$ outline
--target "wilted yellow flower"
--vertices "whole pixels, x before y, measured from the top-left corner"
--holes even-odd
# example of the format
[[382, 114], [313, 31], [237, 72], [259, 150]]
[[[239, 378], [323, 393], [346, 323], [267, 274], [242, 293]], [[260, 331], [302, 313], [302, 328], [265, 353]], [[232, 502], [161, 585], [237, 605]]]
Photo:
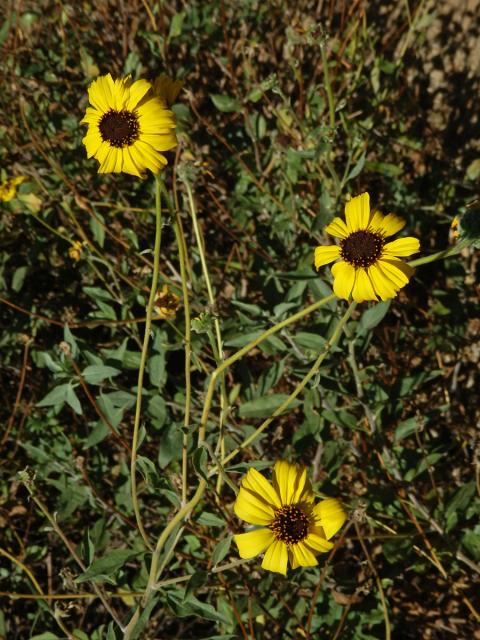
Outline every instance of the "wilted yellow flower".
[[159, 318], [164, 319], [168, 319], [174, 317], [180, 306], [180, 298], [174, 293], [170, 291], [168, 286], [164, 285], [159, 293], [158, 291], [154, 303], [158, 319]]
[[385, 300], [395, 297], [399, 290], [407, 284], [414, 271], [409, 265], [398, 258], [402, 256], [409, 256], [419, 250], [419, 240], [413, 237], [402, 238], [386, 243], [385, 238], [394, 234], [404, 227], [406, 221], [392, 214], [384, 215], [377, 211], [370, 212], [369, 193], [363, 193], [347, 202], [345, 208], [346, 223], [337, 216], [325, 229], [329, 234], [341, 239], [340, 245], [320, 246], [315, 249], [315, 265], [317, 269], [339, 258], [342, 260], [333, 265], [332, 272], [334, 279], [333, 290], [338, 297], [349, 300], [350, 294], [356, 302], [381, 299]]
[[5, 181], [0, 185], [0, 200], [6, 202], [10, 201], [16, 195], [18, 186], [28, 179], [24, 176], [19, 176], [12, 178]]
[[336, 499], [330, 498], [314, 504], [315, 498], [305, 468], [281, 460], [276, 462], [273, 471], [272, 485], [255, 469], [251, 468], [244, 478], [234, 506], [236, 515], [247, 522], [260, 527], [246, 533], [235, 535], [234, 538], [242, 558], [251, 558], [265, 551], [262, 565], [264, 569], [286, 575], [288, 561], [294, 569], [301, 566], [314, 566], [318, 564], [316, 557], [318, 553], [327, 552], [333, 548], [333, 543], [329, 541], [339, 530], [346, 520], [346, 514], [340, 502]]
[[161, 99], [166, 107], [171, 107], [175, 102], [184, 84], [182, 80], [175, 80], [164, 74], [158, 76], [153, 83], [153, 89], [154, 95]]
[[165, 102], [153, 94], [152, 84], [142, 79], [134, 82], [131, 77], [113, 80], [109, 73], [96, 79], [88, 89], [90, 102], [93, 106], [87, 108], [86, 114], [81, 123], [88, 124], [88, 133], [83, 139], [89, 157], [94, 157], [100, 162], [99, 173], [123, 172], [142, 177], [147, 169], [157, 174], [168, 162], [161, 152], [174, 148], [177, 143], [175, 132], [175, 116], [166, 106]]
[[83, 245], [84, 243], [80, 241], [74, 241], [68, 250], [68, 254], [71, 259], [77, 262], [80, 260], [83, 252]]

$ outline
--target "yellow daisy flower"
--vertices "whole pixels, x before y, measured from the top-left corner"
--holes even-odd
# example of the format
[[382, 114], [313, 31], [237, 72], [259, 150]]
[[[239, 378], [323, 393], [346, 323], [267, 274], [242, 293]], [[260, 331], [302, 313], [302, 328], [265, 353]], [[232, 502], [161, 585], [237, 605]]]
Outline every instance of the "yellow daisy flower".
[[399, 258], [418, 252], [420, 247], [419, 240], [412, 237], [401, 238], [387, 243], [385, 239], [402, 229], [405, 224], [405, 220], [392, 214], [384, 215], [377, 211], [370, 212], [369, 193], [363, 193], [347, 202], [345, 208], [346, 223], [337, 216], [325, 229], [329, 234], [340, 239], [340, 246], [320, 246], [315, 249], [315, 265], [317, 269], [339, 258], [342, 259], [333, 265], [332, 272], [334, 279], [333, 290], [338, 297], [349, 300], [350, 294], [356, 302], [381, 299], [385, 300], [395, 297], [399, 290], [407, 284], [414, 270]]
[[282, 460], [276, 462], [273, 471], [272, 485], [255, 469], [251, 468], [243, 480], [234, 507], [237, 516], [248, 523], [262, 527], [234, 536], [241, 558], [251, 558], [265, 551], [262, 563], [264, 569], [286, 575], [288, 561], [294, 569], [301, 566], [317, 566], [316, 554], [328, 552], [334, 545], [329, 541], [343, 525], [346, 519], [346, 514], [340, 502], [335, 499], [326, 499], [314, 505], [314, 496], [305, 468]]
[[0, 185], [0, 200], [7, 202], [13, 199], [17, 192], [17, 187], [21, 184], [27, 180], [27, 178], [23, 176], [19, 176], [12, 178], [5, 181]]
[[161, 152], [174, 148], [177, 143], [175, 132], [175, 117], [160, 98], [154, 95], [151, 83], [143, 79], [133, 82], [130, 76], [122, 79], [113, 80], [109, 73], [96, 79], [90, 86], [88, 90], [91, 107], [87, 107], [86, 114], [81, 123], [88, 124], [87, 134], [83, 139], [89, 158], [94, 157], [100, 162], [99, 173], [124, 172], [141, 178], [147, 169], [157, 174], [168, 162]]
[[174, 104], [184, 84], [182, 80], [175, 80], [164, 74], [158, 76], [153, 83], [153, 91], [154, 95], [160, 98], [164, 102], [165, 106], [170, 107]]

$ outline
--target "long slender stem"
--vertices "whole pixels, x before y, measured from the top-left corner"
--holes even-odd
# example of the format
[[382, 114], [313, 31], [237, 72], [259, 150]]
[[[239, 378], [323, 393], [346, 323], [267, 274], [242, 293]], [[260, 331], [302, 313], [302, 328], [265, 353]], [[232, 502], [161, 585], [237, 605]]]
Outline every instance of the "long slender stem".
[[327, 95], [329, 110], [330, 126], [333, 128], [335, 125], [335, 111], [333, 94], [330, 79], [329, 68], [328, 63], [327, 52], [326, 50], [327, 44], [325, 41], [320, 48], [321, 49], [322, 63], [324, 76], [324, 80], [325, 88]]
[[[195, 203], [191, 187], [185, 176], [183, 179], [187, 192], [188, 201], [198, 248], [210, 306], [214, 315], [214, 325], [216, 340], [216, 347], [212, 344], [216, 364], [218, 369], [224, 361], [223, 354], [223, 343], [219, 319], [215, 313], [215, 299], [206, 260], [204, 241], [197, 216]], [[224, 422], [226, 415], [228, 405], [228, 401], [224, 376], [220, 376], [220, 410], [218, 448], [220, 451], [220, 459], [222, 460], [224, 449]], [[221, 478], [217, 485], [217, 491], [219, 492], [221, 488]]]
[[158, 286], [159, 263], [161, 242], [162, 223], [161, 200], [161, 181], [160, 177], [156, 176], [156, 227], [154, 247], [154, 257], [152, 281], [148, 303], [146, 311], [146, 316], [144, 332], [144, 337], [138, 374], [136, 404], [132, 442], [132, 448], [130, 472], [131, 484], [131, 494], [132, 502], [138, 529], [147, 547], [151, 550], [151, 546], [144, 528], [141, 518], [138, 500], [137, 489], [136, 471], [137, 453], [140, 425], [143, 384], [152, 320], [155, 297], [157, 292]]
[[183, 339], [184, 343], [185, 363], [185, 397], [184, 420], [184, 431], [182, 441], [182, 505], [186, 504], [188, 491], [188, 453], [189, 437], [188, 430], [190, 426], [191, 388], [191, 317], [188, 284], [188, 257], [187, 246], [175, 191], [174, 189], [175, 206], [173, 206], [170, 196], [163, 182], [162, 185], [162, 193], [167, 204], [170, 214], [174, 220], [173, 225], [178, 248], [183, 300], [185, 324], [185, 331]]
[[416, 267], [425, 264], [456, 255], [459, 253], [470, 244], [469, 240], [465, 239], [459, 242], [455, 245], [446, 249], [427, 256], [422, 257], [414, 260], [409, 261], [407, 264], [412, 267]]

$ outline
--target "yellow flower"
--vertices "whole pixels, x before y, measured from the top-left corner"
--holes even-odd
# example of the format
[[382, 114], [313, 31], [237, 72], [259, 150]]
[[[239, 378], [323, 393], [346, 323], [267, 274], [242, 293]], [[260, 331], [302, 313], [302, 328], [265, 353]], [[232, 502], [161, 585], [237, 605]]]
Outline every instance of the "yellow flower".
[[157, 315], [157, 318], [166, 319], [173, 317], [176, 313], [180, 306], [180, 298], [174, 293], [170, 291], [168, 286], [164, 285], [161, 290], [157, 294], [154, 302]]
[[338, 297], [349, 300], [350, 294], [356, 302], [369, 300], [385, 300], [395, 297], [399, 290], [407, 284], [415, 271], [398, 257], [408, 256], [418, 251], [420, 246], [418, 239], [411, 237], [402, 238], [386, 243], [385, 238], [394, 234], [404, 227], [406, 221], [392, 214], [384, 215], [377, 211], [370, 212], [369, 193], [364, 193], [347, 202], [345, 208], [346, 223], [337, 216], [325, 229], [328, 233], [341, 239], [340, 246], [323, 246], [315, 248], [315, 265], [317, 269], [338, 259], [342, 259], [332, 266], [334, 281], [333, 290]]
[[459, 220], [457, 216], [455, 216], [452, 221], [450, 227], [452, 231], [452, 235], [455, 239], [459, 237], [459, 233], [458, 229], [459, 225]]
[[300, 566], [314, 566], [318, 564], [315, 556], [319, 553], [329, 551], [334, 545], [328, 540], [336, 534], [346, 520], [346, 514], [340, 502], [332, 498], [314, 504], [314, 496], [305, 468], [281, 460], [276, 462], [273, 472], [272, 485], [255, 469], [251, 468], [243, 480], [234, 507], [236, 515], [247, 522], [262, 527], [251, 531], [234, 536], [241, 558], [251, 558], [265, 551], [262, 563], [264, 569], [286, 575], [288, 561], [294, 569]]
[[174, 80], [163, 73], [162, 75], [158, 76], [153, 83], [153, 91], [154, 95], [161, 99], [165, 106], [170, 107], [174, 104], [184, 84], [182, 80]]
[[90, 104], [94, 106], [87, 108], [86, 114], [81, 123], [88, 124], [88, 130], [83, 142], [87, 150], [88, 157], [94, 157], [100, 162], [99, 173], [124, 172], [141, 178], [147, 169], [157, 174], [168, 162], [161, 152], [174, 148], [177, 143], [175, 132], [175, 117], [162, 100], [153, 94], [152, 84], [144, 80], [132, 81], [131, 77], [113, 80], [109, 73], [96, 79], [88, 88]]
[[23, 176], [17, 176], [17, 177], [9, 179], [3, 182], [0, 186], [0, 201], [8, 202], [16, 195], [18, 186], [27, 180], [27, 178]]
[[84, 243], [80, 241], [74, 241], [68, 250], [68, 254], [71, 259], [77, 262], [80, 260], [83, 252], [83, 245]]

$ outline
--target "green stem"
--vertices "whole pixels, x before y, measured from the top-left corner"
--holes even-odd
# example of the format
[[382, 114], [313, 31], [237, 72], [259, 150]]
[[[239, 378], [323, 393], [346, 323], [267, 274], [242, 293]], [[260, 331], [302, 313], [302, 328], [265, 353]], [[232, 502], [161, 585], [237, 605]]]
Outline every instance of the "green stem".
[[421, 265], [430, 263], [438, 260], [457, 255], [459, 253], [466, 247], [470, 244], [469, 240], [463, 239], [455, 245], [446, 249], [427, 256], [422, 257], [408, 262], [407, 264], [412, 267], [416, 267]]
[[174, 220], [174, 230], [178, 247], [185, 322], [185, 333], [183, 337], [184, 342], [185, 362], [185, 397], [184, 420], [184, 431], [182, 441], [182, 505], [186, 504], [188, 489], [188, 451], [189, 439], [188, 430], [190, 426], [191, 384], [191, 317], [188, 286], [188, 254], [184, 231], [177, 203], [173, 206], [170, 196], [166, 188], [164, 183], [162, 183], [162, 193], [169, 209], [170, 214]]
[[210, 379], [200, 425], [198, 439], [200, 447], [205, 438], [206, 425], [209, 413], [214, 390], [217, 380], [224, 371], [255, 347], [269, 337], [285, 327], [302, 318], [326, 304], [332, 301], [336, 298], [335, 294], [331, 294], [282, 321], [276, 324], [267, 330], [222, 362], [212, 374]]
[[326, 48], [328, 43], [324, 42], [320, 47], [321, 51], [323, 69], [324, 77], [324, 82], [327, 95], [329, 109], [330, 125], [333, 129], [335, 125], [335, 114], [334, 99], [330, 79], [328, 62]]
[[156, 228], [154, 246], [154, 257], [152, 281], [146, 313], [144, 336], [138, 375], [136, 404], [132, 442], [132, 451], [130, 471], [131, 483], [131, 491], [132, 503], [138, 528], [147, 548], [151, 549], [150, 544], [141, 519], [137, 493], [136, 466], [140, 424], [143, 383], [153, 314], [154, 302], [158, 287], [159, 262], [161, 242], [162, 224], [161, 201], [161, 180], [159, 176], [156, 176]]
[[[191, 187], [185, 176], [183, 180], [186, 187], [190, 210], [204, 277], [206, 285], [209, 303], [213, 314], [216, 339], [216, 349], [214, 344], [212, 344], [215, 359], [218, 371], [224, 361], [223, 354], [223, 343], [219, 319], [215, 313], [215, 299], [206, 260], [204, 242], [200, 227], [198, 221], [195, 203]], [[220, 378], [221, 387], [220, 402], [219, 439], [218, 438], [220, 452], [224, 451], [224, 446], [223, 442], [224, 436], [224, 422], [228, 405], [228, 401], [223, 374]], [[216, 488], [220, 491], [220, 485]]]
[[[271, 423], [274, 419], [285, 411], [291, 403], [302, 391], [308, 383], [318, 371], [323, 361], [330, 351], [336, 344], [344, 328], [356, 306], [357, 302], [352, 302], [343, 316], [337, 325], [334, 332], [311, 368], [294, 390], [282, 404], [275, 410], [271, 416], [267, 419], [248, 437], [233, 451], [223, 459], [223, 464], [227, 463], [257, 438]], [[218, 470], [214, 467], [208, 475], [212, 475]]]

